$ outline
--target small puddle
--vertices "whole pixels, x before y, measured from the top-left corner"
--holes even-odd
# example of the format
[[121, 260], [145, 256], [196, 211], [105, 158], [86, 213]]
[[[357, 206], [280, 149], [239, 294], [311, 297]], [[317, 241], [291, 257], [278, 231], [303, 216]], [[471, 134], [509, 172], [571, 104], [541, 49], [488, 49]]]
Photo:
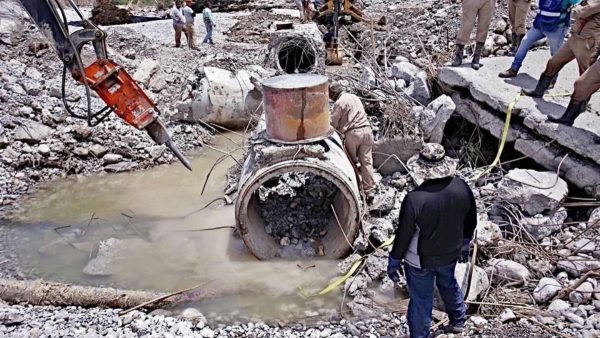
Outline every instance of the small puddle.
[[[308, 312], [339, 307], [337, 295], [308, 302], [298, 295], [298, 286], [313, 290], [324, 286], [336, 273], [336, 261], [319, 260], [285, 261], [259, 261], [249, 254], [240, 238], [234, 235], [231, 228], [206, 231], [201, 229], [235, 226], [234, 207], [218, 200], [205, 209], [199, 210], [210, 202], [223, 196], [227, 169], [235, 162], [230, 157], [214, 168], [203, 195], [201, 191], [209, 171], [224, 152], [231, 152], [238, 160], [244, 155], [237, 145], [229, 140], [236, 135], [217, 136], [213, 146], [221, 151], [206, 147], [192, 158], [194, 170], [191, 174], [179, 164], [158, 167], [141, 172], [89, 177], [59, 181], [41, 190], [28, 201], [26, 211], [13, 222], [12, 229], [16, 241], [11, 244], [18, 257], [18, 265], [28, 274], [48, 280], [87, 285], [109, 286], [130, 289], [142, 289], [169, 292], [208, 282], [204, 288], [226, 290], [227, 295], [193, 304], [203, 312], [230, 318], [286, 319], [305, 317]], [[95, 265], [93, 272], [107, 275], [91, 275], [83, 271], [90, 269], [88, 262], [98, 255], [99, 242], [108, 240], [120, 244], [107, 251], [114, 256]]]

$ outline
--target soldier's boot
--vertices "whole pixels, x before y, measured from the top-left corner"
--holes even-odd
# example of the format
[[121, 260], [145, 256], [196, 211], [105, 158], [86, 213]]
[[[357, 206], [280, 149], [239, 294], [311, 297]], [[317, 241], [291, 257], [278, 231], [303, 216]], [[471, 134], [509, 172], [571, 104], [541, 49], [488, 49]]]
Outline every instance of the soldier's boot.
[[576, 101], [571, 99], [568, 105], [564, 114], [560, 118], [556, 119], [552, 117], [548, 117], [548, 121], [563, 124], [569, 126], [573, 125], [575, 120], [582, 112], [586, 110], [588, 101]]
[[518, 34], [516, 37], [516, 41], [515, 52], [516, 54], [516, 52], [520, 46], [520, 45], [522, 41], [525, 36], [525, 34]]
[[517, 45], [518, 43], [517, 38], [518, 40], [516, 32], [511, 34], [512, 40], [511, 46], [509, 50], [510, 55], [515, 55], [518, 46]]
[[451, 65], [454, 67], [460, 66], [462, 64], [464, 51], [464, 45], [460, 44], [457, 44], [456, 46]]
[[546, 90], [550, 87], [552, 80], [555, 79], [555, 76], [549, 76], [544, 73], [542, 73], [539, 80], [538, 81], [536, 87], [532, 90], [522, 89], [522, 94], [527, 96], [540, 98], [541, 97], [545, 94]]
[[477, 41], [471, 64], [471, 67], [476, 70], [480, 69], [482, 66], [482, 64], [480, 64], [480, 59], [483, 48], [484, 47], [484, 43], [478, 42]]

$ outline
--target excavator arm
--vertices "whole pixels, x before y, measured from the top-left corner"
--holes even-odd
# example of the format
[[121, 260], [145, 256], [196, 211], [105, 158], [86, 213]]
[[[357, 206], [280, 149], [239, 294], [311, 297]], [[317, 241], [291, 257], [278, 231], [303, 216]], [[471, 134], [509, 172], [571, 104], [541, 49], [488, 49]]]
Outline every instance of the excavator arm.
[[[173, 142], [162, 122], [158, 117], [159, 111], [155, 104], [132, 78], [125, 69], [108, 58], [106, 44], [106, 33], [84, 17], [80, 10], [72, 0], [67, 0], [81, 19], [84, 28], [71, 33], [69, 31], [66, 16], [62, 7], [57, 0], [19, 0], [41, 31], [53, 44], [55, 50], [63, 62], [62, 95], [65, 108], [70, 115], [76, 118], [85, 119], [90, 126], [96, 126], [109, 116], [113, 112], [129, 124], [139, 129], [145, 129], [153, 140], [158, 144], [165, 144], [187, 169], [192, 170], [190, 162], [181, 152]], [[65, 90], [66, 74], [68, 70], [73, 78], [84, 85], [87, 99], [87, 114], [74, 113], [66, 99]], [[87, 43], [93, 46], [96, 58], [94, 62], [84, 66], [81, 56], [82, 49]], [[107, 106], [94, 113], [91, 108], [91, 90], [95, 91]]]

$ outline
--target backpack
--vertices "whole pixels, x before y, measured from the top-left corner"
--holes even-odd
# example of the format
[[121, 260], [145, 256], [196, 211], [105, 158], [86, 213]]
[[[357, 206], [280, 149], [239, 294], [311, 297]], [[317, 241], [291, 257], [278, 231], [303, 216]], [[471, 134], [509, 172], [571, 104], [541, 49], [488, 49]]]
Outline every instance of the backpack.
[[[570, 25], [570, 8], [564, 9], [563, 6], [563, 0], [539, 0], [539, 8], [533, 23], [534, 27], [545, 32], [552, 32], [558, 29], [561, 24], [568, 26]], [[560, 17], [565, 14], [565, 17]]]

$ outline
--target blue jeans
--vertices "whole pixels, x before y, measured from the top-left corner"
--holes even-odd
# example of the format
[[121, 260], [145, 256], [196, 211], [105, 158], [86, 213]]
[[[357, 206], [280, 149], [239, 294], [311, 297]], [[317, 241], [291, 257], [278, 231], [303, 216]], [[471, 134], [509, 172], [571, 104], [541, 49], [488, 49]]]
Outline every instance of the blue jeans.
[[206, 31], [206, 35], [203, 41], [203, 43], [214, 43], [212, 37], [213, 30], [213, 26], [212, 23], [205, 22]]
[[434, 281], [437, 286], [444, 304], [451, 325], [456, 326], [463, 325], [466, 320], [466, 307], [463, 300], [463, 295], [455, 278], [454, 273], [456, 262], [443, 267], [431, 269], [413, 267], [405, 262], [404, 266], [405, 270], [405, 275], [409, 292], [410, 299], [408, 307], [407, 318], [411, 338], [416, 338], [429, 337], [432, 315], [434, 291]]
[[515, 55], [511, 68], [518, 71], [520, 68], [530, 48], [538, 41], [546, 37], [550, 50], [551, 56], [555, 55], [558, 50], [564, 41], [568, 28], [567, 26], [562, 26], [552, 32], [544, 32], [534, 27], [532, 27], [528, 30], [519, 47]]

